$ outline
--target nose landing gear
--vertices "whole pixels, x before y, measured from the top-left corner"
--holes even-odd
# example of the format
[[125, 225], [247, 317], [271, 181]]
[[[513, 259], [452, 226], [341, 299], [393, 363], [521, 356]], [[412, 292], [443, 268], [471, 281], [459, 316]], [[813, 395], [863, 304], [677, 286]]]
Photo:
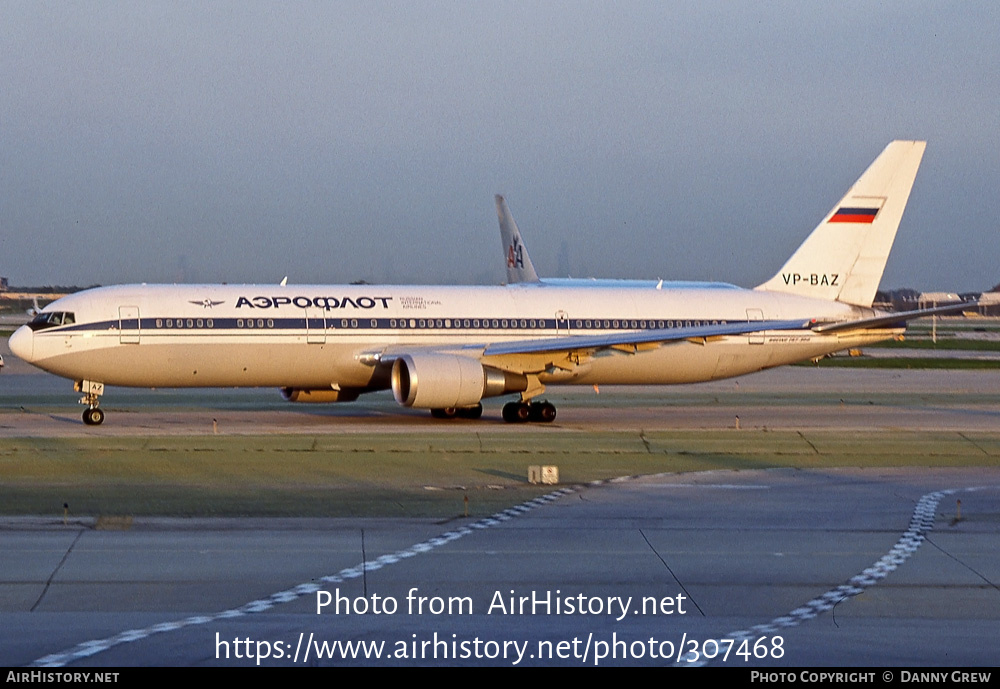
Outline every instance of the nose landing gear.
[[88, 409], [84, 410], [82, 417], [83, 421], [86, 425], [98, 425], [102, 424], [105, 418], [105, 413], [99, 409], [99, 395], [103, 394], [105, 384], [92, 381], [83, 380], [75, 382], [74, 389], [79, 392], [83, 392], [84, 396], [80, 399], [80, 403], [88, 405]]

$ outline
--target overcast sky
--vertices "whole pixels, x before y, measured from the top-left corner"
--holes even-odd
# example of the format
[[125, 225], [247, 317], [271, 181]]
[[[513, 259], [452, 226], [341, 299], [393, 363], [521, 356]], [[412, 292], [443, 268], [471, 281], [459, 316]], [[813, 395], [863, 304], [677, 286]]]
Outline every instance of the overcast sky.
[[0, 273], [17, 285], [141, 282], [338, 282], [498, 283], [504, 270], [492, 195], [505, 193], [540, 274], [582, 276], [722, 280], [750, 287], [769, 278], [891, 139], [918, 138], [929, 144], [881, 286], [975, 291], [1000, 283], [1000, 6], [993, 2], [718, 2], [178, 2], [0, 2]]

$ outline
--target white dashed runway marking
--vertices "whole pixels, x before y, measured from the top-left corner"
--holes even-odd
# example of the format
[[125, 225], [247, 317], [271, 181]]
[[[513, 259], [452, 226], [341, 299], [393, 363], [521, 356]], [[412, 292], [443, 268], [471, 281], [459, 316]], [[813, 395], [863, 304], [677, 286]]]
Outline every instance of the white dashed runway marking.
[[[905, 563], [921, 546], [927, 533], [933, 529], [937, 507], [942, 497], [962, 492], [973, 492], [983, 488], [974, 487], [962, 489], [951, 489], [929, 493], [921, 497], [915, 508], [908, 528], [889, 552], [873, 564], [841, 585], [811, 600], [783, 616], [775, 618], [768, 623], [741, 630], [731, 632], [723, 637], [738, 642], [755, 640], [761, 636], [796, 626], [834, 608], [840, 602], [864, 592], [866, 588], [874, 585]], [[707, 663], [703, 660], [688, 662], [682, 657], [677, 663], [687, 666], [699, 666]]]
[[[31, 665], [35, 667], [61, 667], [78, 659], [92, 656], [117, 646], [142, 640], [156, 634], [166, 633], [186, 627], [206, 624], [218, 620], [235, 618], [267, 611], [280, 604], [287, 603], [320, 590], [320, 585], [308, 582], [248, 603], [240, 607], [212, 614], [193, 616], [177, 621], [160, 623], [141, 629], [129, 630], [105, 639], [87, 641], [67, 650], [37, 659]], [[476, 531], [496, 526], [576, 491], [575, 487], [567, 487], [539, 497], [470, 524], [445, 533], [391, 554], [384, 555], [370, 562], [365, 562], [318, 579], [325, 584], [335, 584], [359, 577], [365, 572], [374, 571], [455, 541]]]

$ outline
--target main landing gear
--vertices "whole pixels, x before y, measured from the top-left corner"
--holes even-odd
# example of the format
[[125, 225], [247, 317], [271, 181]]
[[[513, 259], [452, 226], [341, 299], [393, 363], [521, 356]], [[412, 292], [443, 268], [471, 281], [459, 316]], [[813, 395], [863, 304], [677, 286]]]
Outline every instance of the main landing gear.
[[[531, 402], [518, 401], [505, 404], [502, 411], [503, 420], [509, 423], [535, 422], [548, 423], [554, 421], [556, 417], [556, 409], [554, 405], [548, 402]], [[481, 418], [483, 411], [483, 405], [479, 404], [473, 407], [457, 407], [431, 409], [431, 416], [437, 419], [452, 419], [457, 418], [475, 420]]]
[[474, 420], [481, 418], [484, 409], [480, 403], [473, 407], [454, 407], [435, 409], [431, 410], [432, 417], [439, 419], [447, 419], [458, 418]]
[[537, 422], [548, 423], [553, 421], [556, 417], [556, 409], [554, 405], [548, 402], [528, 402], [518, 401], [505, 404], [502, 411], [502, 417], [507, 423]]

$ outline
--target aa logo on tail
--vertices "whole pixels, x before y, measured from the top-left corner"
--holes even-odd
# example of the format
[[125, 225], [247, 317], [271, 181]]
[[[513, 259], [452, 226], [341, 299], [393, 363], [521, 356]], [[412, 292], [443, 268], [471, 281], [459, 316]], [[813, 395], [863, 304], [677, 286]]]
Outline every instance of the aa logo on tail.
[[523, 246], [518, 235], [514, 235], [511, 245], [508, 245], [507, 266], [510, 267], [524, 268], [523, 255]]

